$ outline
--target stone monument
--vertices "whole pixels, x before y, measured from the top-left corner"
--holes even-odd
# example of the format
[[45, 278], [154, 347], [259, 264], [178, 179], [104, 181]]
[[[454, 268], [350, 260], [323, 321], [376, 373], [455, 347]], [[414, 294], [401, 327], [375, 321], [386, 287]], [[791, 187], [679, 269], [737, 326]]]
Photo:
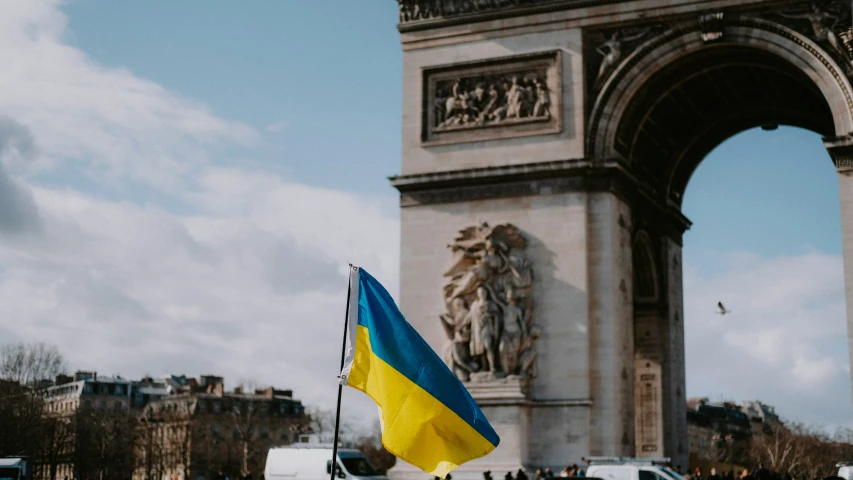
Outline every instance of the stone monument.
[[[676, 464], [687, 465], [681, 239], [691, 223], [680, 211], [686, 185], [701, 160], [725, 139], [748, 128], [790, 124], [820, 133], [839, 174], [848, 318], [853, 321], [853, 33], [850, 1], [743, 0], [398, 0], [403, 61], [402, 169], [391, 181], [401, 194], [401, 310], [465, 384], [502, 439], [491, 455], [460, 467], [452, 476], [457, 480], [542, 468], [559, 469], [592, 455], [667, 456]], [[423, 473], [401, 461], [389, 474], [395, 478], [425, 478]]]

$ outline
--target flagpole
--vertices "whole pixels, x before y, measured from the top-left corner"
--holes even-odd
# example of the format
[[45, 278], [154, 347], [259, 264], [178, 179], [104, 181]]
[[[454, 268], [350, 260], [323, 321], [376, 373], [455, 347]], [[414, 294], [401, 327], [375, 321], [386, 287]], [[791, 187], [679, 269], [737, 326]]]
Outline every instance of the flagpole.
[[[337, 469], [337, 452], [339, 432], [340, 415], [342, 391], [342, 385], [339, 381], [338, 390], [334, 434], [334, 438], [330, 480], [335, 480]], [[349, 263], [350, 270], [348, 272], [349, 281], [348, 283], [346, 309], [340, 366], [339, 371], [342, 371], [344, 365], [346, 346], [348, 322], [349, 308], [351, 297], [352, 278], [351, 271], [354, 267]]]

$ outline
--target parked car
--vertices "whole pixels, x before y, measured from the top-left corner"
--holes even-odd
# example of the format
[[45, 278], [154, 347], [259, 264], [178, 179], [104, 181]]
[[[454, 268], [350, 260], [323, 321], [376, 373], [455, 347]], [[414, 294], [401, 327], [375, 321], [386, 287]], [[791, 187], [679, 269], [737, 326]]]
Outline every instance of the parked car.
[[0, 458], [0, 480], [31, 480], [30, 460], [26, 457], [13, 457], [11, 458]]

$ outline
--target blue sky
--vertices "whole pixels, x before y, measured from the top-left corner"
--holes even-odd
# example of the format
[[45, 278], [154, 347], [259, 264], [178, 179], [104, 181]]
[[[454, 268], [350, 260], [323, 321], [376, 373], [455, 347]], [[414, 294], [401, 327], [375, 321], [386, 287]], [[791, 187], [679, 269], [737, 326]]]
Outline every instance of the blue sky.
[[[330, 407], [335, 388], [316, 381], [319, 375], [335, 376], [335, 346], [342, 303], [343, 264], [357, 261], [396, 291], [399, 243], [397, 196], [385, 177], [400, 172], [401, 57], [394, 1], [338, 2], [255, 1], [250, 4], [223, 1], [141, 2], [100, 0], [10, 2], [0, 23], [0, 51], [13, 67], [0, 72], [0, 187], [7, 185], [0, 207], [0, 340], [43, 340], [58, 344], [74, 368], [97, 369], [103, 374], [221, 373], [232, 383], [246, 378], [290, 388], [304, 401]], [[748, 131], [726, 141], [701, 164], [686, 190], [684, 212], [695, 223], [684, 239], [685, 313], [688, 395], [767, 400], [788, 418], [827, 425], [853, 425], [846, 340], [836, 175], [818, 135], [784, 126], [774, 132]], [[734, 314], [721, 318], [712, 312], [717, 300], [725, 301]], [[352, 397], [361, 412], [375, 412], [368, 400]]]
[[[75, 0], [65, 8], [70, 20], [68, 40], [104, 65], [125, 67], [186, 97], [204, 102], [218, 115], [238, 119], [262, 131], [271, 125], [287, 124], [281, 131], [270, 132], [248, 161], [258, 162], [295, 180], [335, 188], [395, 196], [385, 177], [399, 172], [402, 53], [395, 27], [396, 9], [382, 2], [256, 2], [251, 10], [231, 2], [109, 2], [101, 0]], [[700, 261], [702, 251], [722, 251], [741, 248], [774, 256], [816, 248], [826, 253], [840, 253], [840, 227], [835, 172], [818, 134], [784, 126], [776, 131], [751, 130], [727, 140], [699, 167], [687, 190], [684, 211], [695, 224], [684, 238], [694, 260]]]
[[841, 236], [837, 178], [834, 167], [819, 135], [805, 130], [784, 126], [774, 131], [755, 129], [736, 135], [719, 146], [702, 162], [688, 185], [682, 210], [695, 223], [685, 236], [685, 253], [706, 268], [712, 268], [701, 261], [703, 253], [740, 249], [758, 252], [771, 256], [794, 254], [814, 249], [833, 254], [841, 254]]
[[250, 160], [299, 181], [350, 190], [394, 194], [385, 177], [399, 172], [401, 98], [402, 92], [402, 55], [396, 30], [397, 12], [393, 2], [302, 2], [256, 1], [249, 10], [239, 3], [219, 1], [145, 2], [75, 0], [65, 8], [70, 20], [68, 40], [99, 62], [111, 66], [125, 66], [141, 77], [152, 79], [183, 96], [205, 102], [218, 115], [237, 119], [263, 131], [269, 126], [283, 122], [287, 125], [279, 132], [268, 132]]

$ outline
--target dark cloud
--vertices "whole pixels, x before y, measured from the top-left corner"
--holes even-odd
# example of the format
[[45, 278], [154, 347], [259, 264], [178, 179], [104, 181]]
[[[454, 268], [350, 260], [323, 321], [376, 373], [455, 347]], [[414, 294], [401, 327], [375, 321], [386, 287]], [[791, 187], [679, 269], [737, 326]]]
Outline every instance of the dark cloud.
[[0, 115], [0, 234], [11, 234], [31, 232], [39, 229], [40, 222], [38, 209], [29, 191], [20, 186], [8, 173], [7, 166], [11, 163], [23, 161], [31, 161], [34, 157], [36, 150], [32, 135], [29, 129], [8, 116]]

